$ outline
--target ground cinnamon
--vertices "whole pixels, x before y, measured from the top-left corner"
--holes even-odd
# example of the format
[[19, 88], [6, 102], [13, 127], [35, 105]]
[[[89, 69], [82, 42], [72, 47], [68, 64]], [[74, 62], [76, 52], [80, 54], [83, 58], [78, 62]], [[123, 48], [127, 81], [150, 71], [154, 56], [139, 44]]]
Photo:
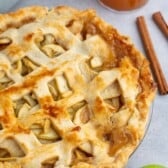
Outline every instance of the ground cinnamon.
[[163, 33], [168, 39], [168, 26], [161, 13], [162, 12], [156, 12], [152, 15], [153, 19]]
[[165, 78], [160, 64], [158, 60], [152, 43], [149, 32], [147, 28], [147, 27], [144, 16], [141, 16], [137, 17], [137, 24], [143, 43], [144, 47], [146, 51], [148, 57], [149, 57], [153, 70], [155, 76], [158, 84], [158, 88], [161, 95], [166, 94], [168, 93], [168, 85]]

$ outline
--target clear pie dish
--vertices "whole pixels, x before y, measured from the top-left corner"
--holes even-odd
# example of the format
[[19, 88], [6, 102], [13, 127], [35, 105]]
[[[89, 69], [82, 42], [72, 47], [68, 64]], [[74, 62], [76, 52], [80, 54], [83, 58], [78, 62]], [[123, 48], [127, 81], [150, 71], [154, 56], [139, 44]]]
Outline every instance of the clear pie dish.
[[144, 135], [139, 144], [135, 150], [131, 155], [130, 158], [133, 154], [134, 156], [134, 154], [138, 149], [138, 148], [145, 139], [145, 138], [147, 135], [150, 128], [150, 125], [152, 121], [152, 119], [154, 108], [154, 102], [155, 104], [154, 100], [150, 108], [147, 121]]

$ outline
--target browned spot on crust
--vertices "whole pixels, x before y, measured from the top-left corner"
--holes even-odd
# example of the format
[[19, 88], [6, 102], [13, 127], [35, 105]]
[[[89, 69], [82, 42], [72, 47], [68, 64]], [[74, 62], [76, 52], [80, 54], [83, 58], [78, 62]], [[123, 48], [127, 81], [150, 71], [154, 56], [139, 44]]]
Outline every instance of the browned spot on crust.
[[77, 143], [79, 143], [81, 141], [79, 136], [78, 135], [77, 131], [75, 131], [68, 133], [65, 137], [66, 141], [69, 143], [71, 143], [77, 145]]
[[77, 126], [73, 128], [72, 131], [80, 131], [81, 129], [81, 127], [79, 126]]
[[22, 53], [23, 49], [20, 45], [14, 44], [12, 44], [8, 47], [7, 52], [8, 55], [13, 57], [14, 56], [18, 56], [21, 51]]
[[46, 104], [44, 104], [42, 108], [44, 109], [46, 114], [50, 115], [51, 117], [58, 118], [58, 119], [61, 118], [60, 115], [62, 116], [65, 112], [64, 112], [63, 108], [59, 107], [55, 105], [51, 105], [50, 103], [50, 105]]
[[15, 18], [20, 17], [25, 14], [25, 11], [21, 9], [16, 12], [12, 12], [8, 14], [10, 16]]
[[3, 96], [2, 95], [1, 100], [0, 108], [3, 109], [2, 114], [4, 114], [0, 116], [0, 120], [4, 125], [6, 127], [10, 127], [10, 123], [11, 125], [14, 121], [15, 122], [14, 114], [13, 114], [14, 112], [12, 107], [12, 103], [9, 97], [7, 96]]
[[17, 133], [15, 134], [19, 133], [23, 133], [28, 134], [30, 133], [30, 130], [25, 128], [21, 125], [18, 123], [14, 124], [16, 125], [11, 125], [9, 129], [5, 130], [10, 133], [12, 132], [13, 133]]
[[33, 31], [32, 33], [27, 34], [24, 38], [24, 40], [28, 42], [31, 41], [34, 35]]
[[146, 60], [144, 60], [143, 64], [140, 71], [140, 79], [139, 81], [141, 85], [144, 90], [156, 89], [156, 85], [153, 80], [151, 74], [149, 67], [149, 62]]
[[4, 127], [8, 127], [8, 126], [11, 122], [11, 118], [9, 114], [7, 114], [9, 113], [5, 111], [3, 116], [0, 116], [0, 121], [6, 126]]
[[102, 111], [104, 114], [104, 107], [103, 102], [100, 97], [97, 97], [95, 101], [94, 110], [95, 113], [99, 113], [99, 115]]
[[25, 24], [33, 22], [36, 18], [32, 17], [26, 17], [28, 18], [24, 18], [21, 22], [23, 24]]
[[53, 100], [51, 96], [44, 96], [46, 97], [39, 98], [39, 102], [42, 106], [46, 104], [50, 104], [54, 101]]

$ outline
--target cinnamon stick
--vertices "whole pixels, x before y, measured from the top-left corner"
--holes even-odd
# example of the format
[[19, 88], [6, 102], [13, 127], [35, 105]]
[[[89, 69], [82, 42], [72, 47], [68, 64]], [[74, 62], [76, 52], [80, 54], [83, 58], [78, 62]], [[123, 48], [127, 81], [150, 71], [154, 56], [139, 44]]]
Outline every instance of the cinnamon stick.
[[168, 38], [168, 26], [161, 13], [162, 12], [155, 12], [152, 16], [153, 19], [164, 35]]
[[168, 85], [165, 78], [160, 64], [157, 58], [150, 36], [145, 20], [144, 16], [141, 16], [137, 17], [137, 24], [142, 40], [146, 53], [151, 63], [153, 70], [155, 76], [158, 84], [158, 88], [161, 95], [167, 94], [168, 92]]

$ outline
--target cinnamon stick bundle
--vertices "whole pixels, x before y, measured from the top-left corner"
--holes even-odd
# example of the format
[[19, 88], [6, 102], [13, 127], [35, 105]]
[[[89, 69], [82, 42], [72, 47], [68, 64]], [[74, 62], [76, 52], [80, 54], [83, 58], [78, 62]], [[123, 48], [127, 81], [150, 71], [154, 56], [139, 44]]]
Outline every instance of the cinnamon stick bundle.
[[168, 26], [161, 13], [162, 12], [155, 12], [152, 16], [153, 19], [162, 32], [165, 36], [166, 37], [168, 38]]
[[140, 16], [138, 17], [137, 18], [137, 24], [142, 40], [145, 50], [150, 61], [153, 69], [154, 74], [156, 78], [158, 84], [158, 88], [161, 95], [167, 94], [168, 92], [168, 85], [165, 78], [160, 64], [158, 60], [152, 43], [149, 32], [147, 28], [147, 27], [144, 16]]

